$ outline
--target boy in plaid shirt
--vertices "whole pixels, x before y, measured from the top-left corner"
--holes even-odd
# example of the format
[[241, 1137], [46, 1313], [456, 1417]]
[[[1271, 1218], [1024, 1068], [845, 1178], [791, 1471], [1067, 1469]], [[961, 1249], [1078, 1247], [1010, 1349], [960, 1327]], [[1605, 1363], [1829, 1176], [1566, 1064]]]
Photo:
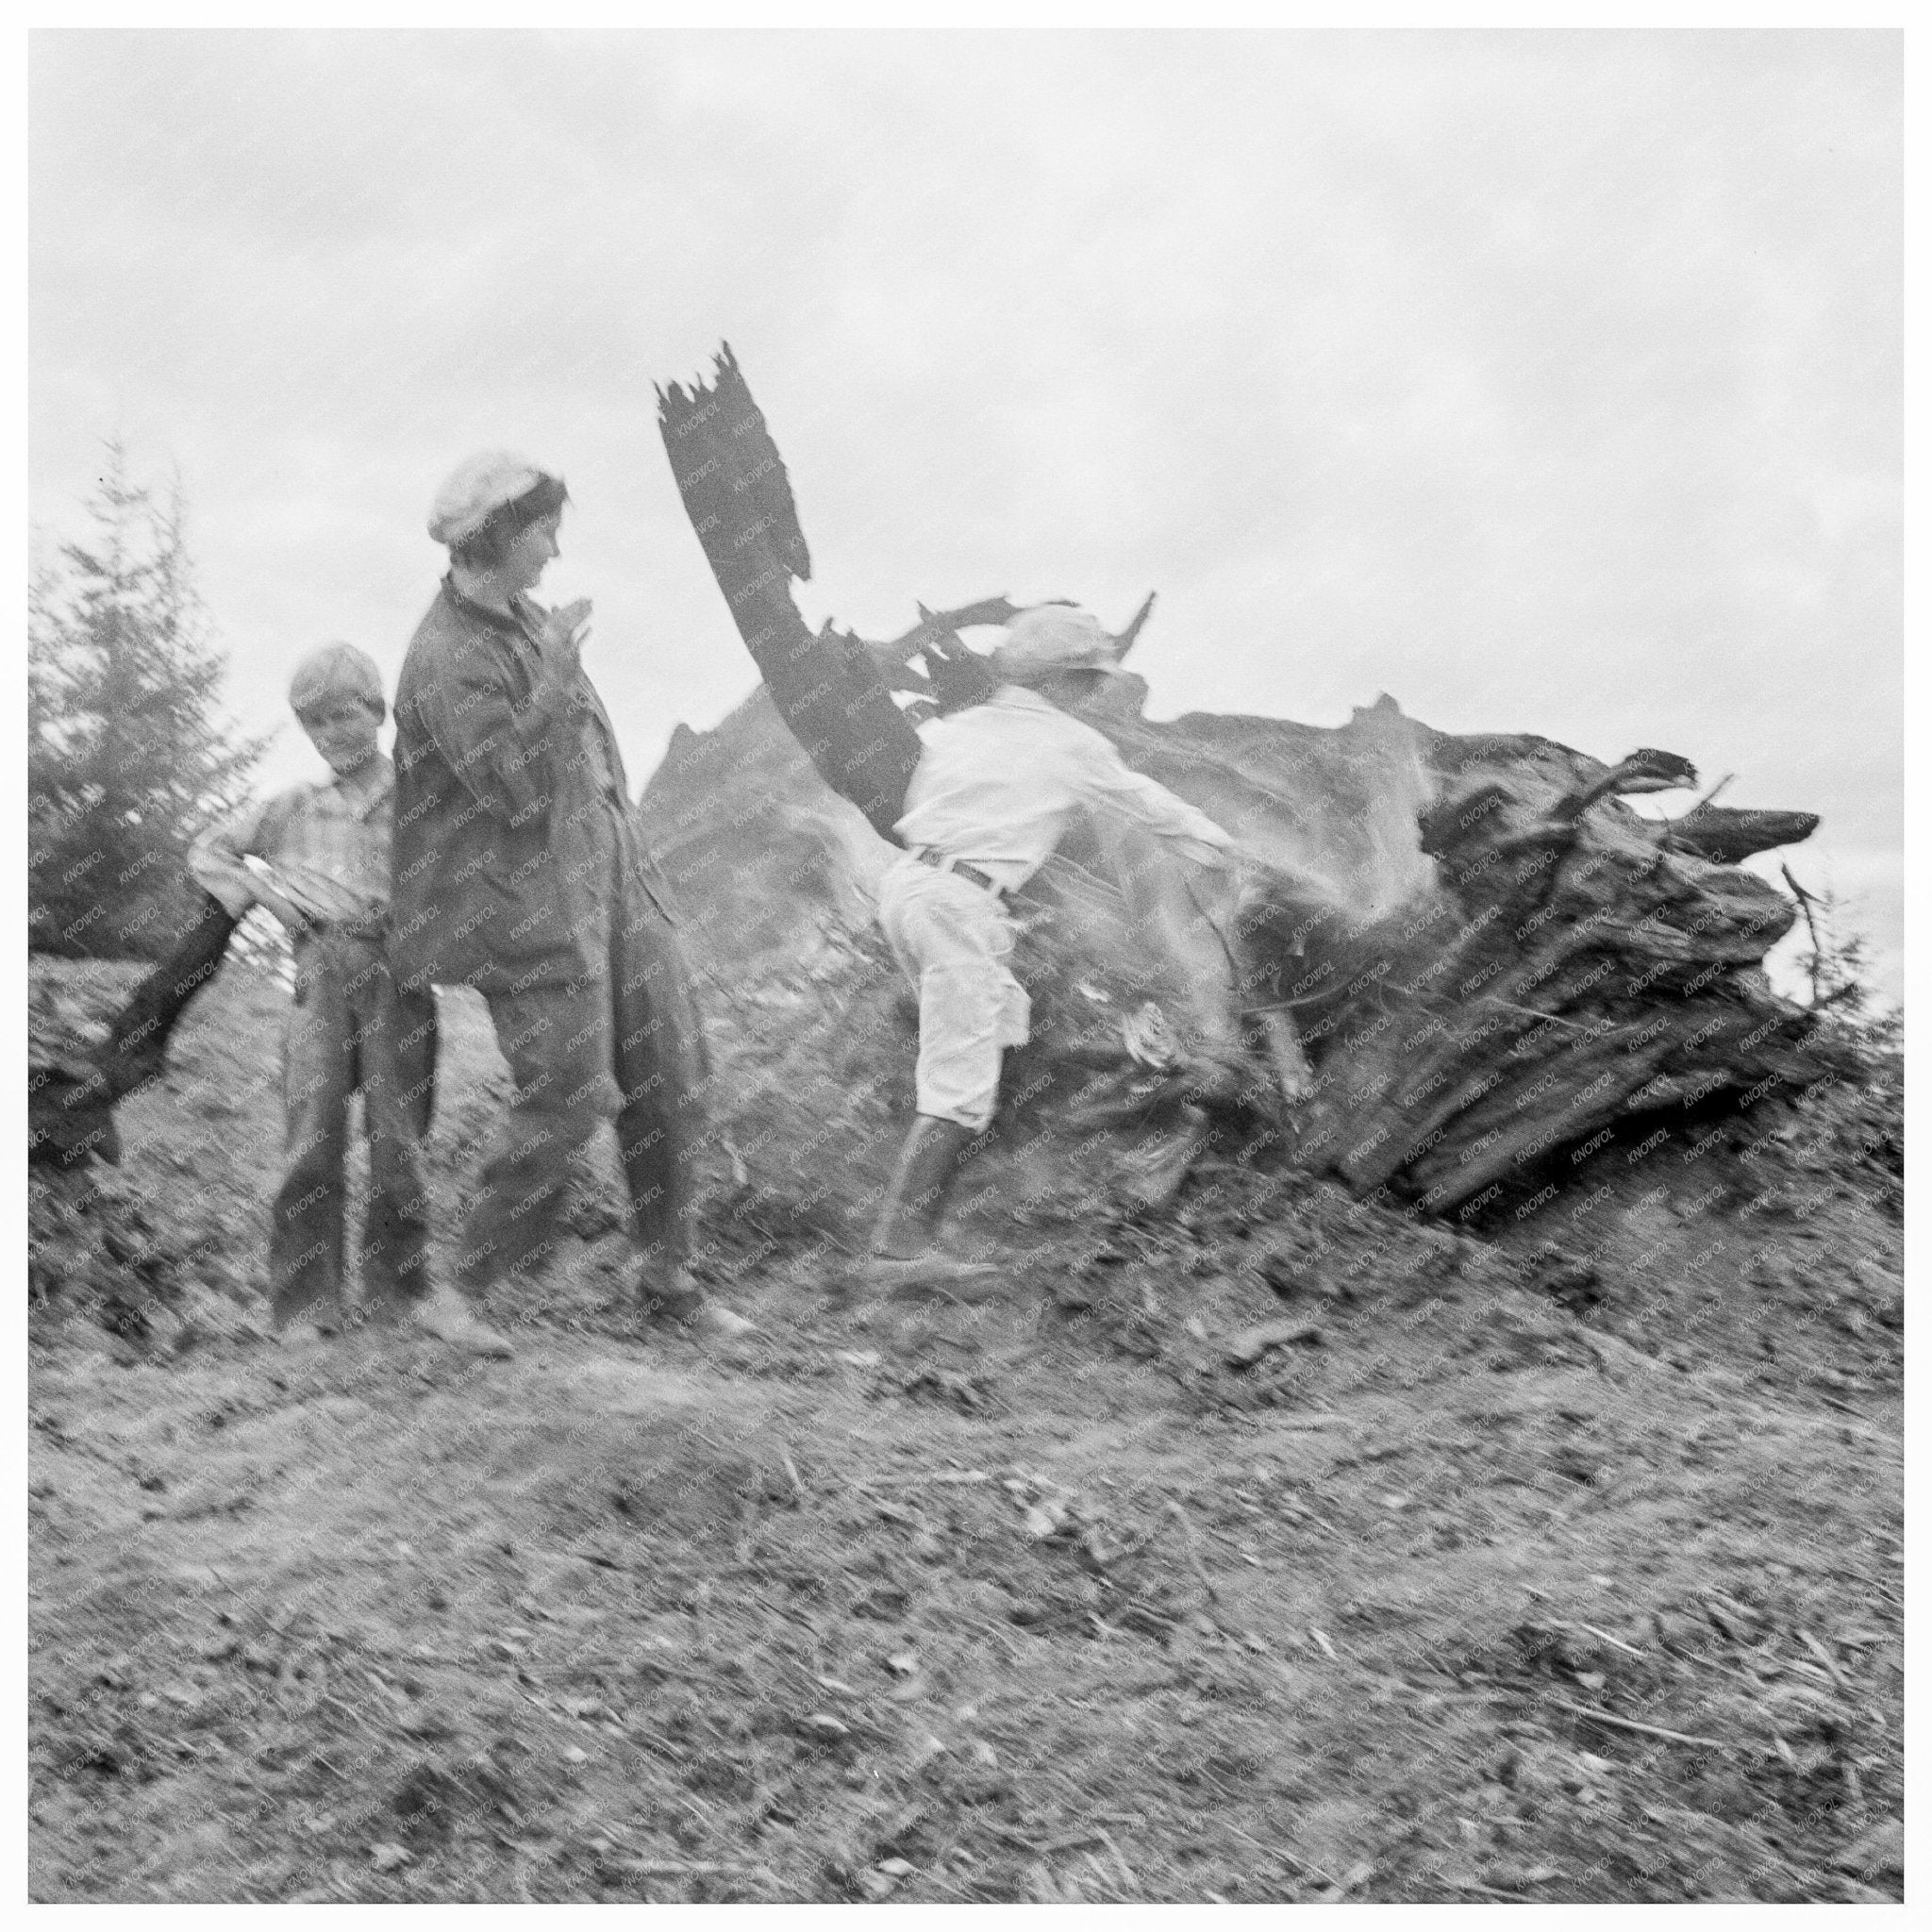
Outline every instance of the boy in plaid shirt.
[[285, 1167], [275, 1207], [269, 1260], [274, 1326], [280, 1332], [339, 1328], [342, 1313], [349, 1095], [360, 1087], [370, 1153], [370, 1192], [361, 1242], [364, 1294], [376, 1314], [413, 1313], [425, 1327], [490, 1354], [502, 1352], [459, 1300], [453, 1311], [430, 1291], [426, 1202], [417, 1150], [430, 1119], [436, 1040], [433, 995], [401, 995], [391, 978], [385, 944], [390, 894], [393, 767], [375, 741], [387, 712], [380, 673], [366, 654], [338, 642], [314, 651], [297, 667], [290, 689], [291, 706], [333, 774], [330, 782], [297, 786], [203, 834], [189, 853], [189, 871], [235, 917], [263, 904], [285, 924], [293, 941], [297, 980], [284, 1047]]

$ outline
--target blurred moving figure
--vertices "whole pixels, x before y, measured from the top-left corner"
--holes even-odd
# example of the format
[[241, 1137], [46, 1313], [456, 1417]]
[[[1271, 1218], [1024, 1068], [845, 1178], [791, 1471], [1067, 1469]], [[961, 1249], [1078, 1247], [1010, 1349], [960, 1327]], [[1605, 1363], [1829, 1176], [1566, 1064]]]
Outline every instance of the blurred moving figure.
[[[1010, 970], [1015, 926], [1004, 902], [1046, 863], [1077, 810], [1151, 840], [1192, 867], [1224, 874], [1232, 840], [1213, 820], [1125, 764], [1108, 739], [1059, 707], [1079, 704], [1101, 680], [1118, 675], [1115, 641], [1090, 612], [1049, 604], [1018, 614], [991, 657], [985, 694], [917, 727], [923, 749], [893, 832], [908, 850], [883, 874], [878, 909], [879, 924], [920, 999], [916, 1112], [873, 1237], [867, 1284], [882, 1293], [969, 1293], [993, 1271], [946, 1252], [939, 1239], [947, 1200], [965, 1153], [992, 1119], [1004, 1052], [1029, 1039], [1029, 998]], [[1147, 911], [1179, 921], [1171, 869], [1134, 865]]]

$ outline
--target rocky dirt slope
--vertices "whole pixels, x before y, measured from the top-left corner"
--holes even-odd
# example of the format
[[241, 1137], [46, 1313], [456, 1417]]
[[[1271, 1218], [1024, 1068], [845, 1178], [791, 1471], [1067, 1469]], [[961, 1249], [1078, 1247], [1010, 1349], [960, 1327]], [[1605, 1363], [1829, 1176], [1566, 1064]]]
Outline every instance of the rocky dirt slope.
[[[277, 1124], [278, 986], [232, 966], [184, 1023], [169, 1080], [122, 1108], [123, 1166], [34, 1182], [30, 1205], [31, 1890], [38, 1899], [1381, 1900], [1854, 1899], [1900, 1896], [1900, 1112], [1895, 1073], [1584, 1158], [1557, 1196], [1472, 1239], [1373, 1207], [1274, 1164], [1264, 1135], [1211, 1153], [1171, 1217], [1117, 1208], [1123, 1142], [1065, 1140], [1022, 1102], [965, 1208], [1012, 1256], [1007, 1300], [908, 1339], [832, 1308], [910, 1094], [904, 998], [864, 930], [828, 920], [807, 952], [710, 950], [704, 996], [717, 1059], [704, 1267], [769, 1338], [742, 1371], [630, 1331], [597, 1189], [585, 1192], [581, 1248], [543, 1297], [494, 1308], [521, 1343], [515, 1362], [485, 1365], [372, 1329], [301, 1353], [268, 1343], [256, 1326]], [[476, 1010], [453, 1002], [434, 1173], [447, 1226], [505, 1078]], [[129, 972], [54, 968], [102, 1005]]]

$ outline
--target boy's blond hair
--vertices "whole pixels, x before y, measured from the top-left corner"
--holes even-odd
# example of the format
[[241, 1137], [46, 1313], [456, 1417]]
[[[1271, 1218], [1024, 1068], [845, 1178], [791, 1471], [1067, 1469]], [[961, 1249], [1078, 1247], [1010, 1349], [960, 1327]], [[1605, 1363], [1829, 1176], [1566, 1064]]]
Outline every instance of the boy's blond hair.
[[368, 704], [382, 717], [388, 714], [381, 672], [371, 658], [348, 642], [337, 641], [320, 646], [303, 658], [292, 675], [289, 693], [290, 706], [300, 715], [332, 698], [350, 696]]

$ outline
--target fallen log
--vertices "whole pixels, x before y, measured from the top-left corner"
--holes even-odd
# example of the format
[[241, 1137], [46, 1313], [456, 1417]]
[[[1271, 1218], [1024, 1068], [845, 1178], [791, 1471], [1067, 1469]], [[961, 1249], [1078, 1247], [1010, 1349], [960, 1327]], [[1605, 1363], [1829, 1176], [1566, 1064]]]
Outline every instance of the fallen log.
[[118, 1164], [120, 1150], [113, 1108], [163, 1069], [169, 1038], [188, 1004], [218, 970], [238, 922], [215, 900], [204, 892], [194, 917], [171, 954], [145, 975], [109, 1022], [97, 1023], [49, 989], [29, 1005], [29, 1161], [71, 1167], [96, 1158]]

